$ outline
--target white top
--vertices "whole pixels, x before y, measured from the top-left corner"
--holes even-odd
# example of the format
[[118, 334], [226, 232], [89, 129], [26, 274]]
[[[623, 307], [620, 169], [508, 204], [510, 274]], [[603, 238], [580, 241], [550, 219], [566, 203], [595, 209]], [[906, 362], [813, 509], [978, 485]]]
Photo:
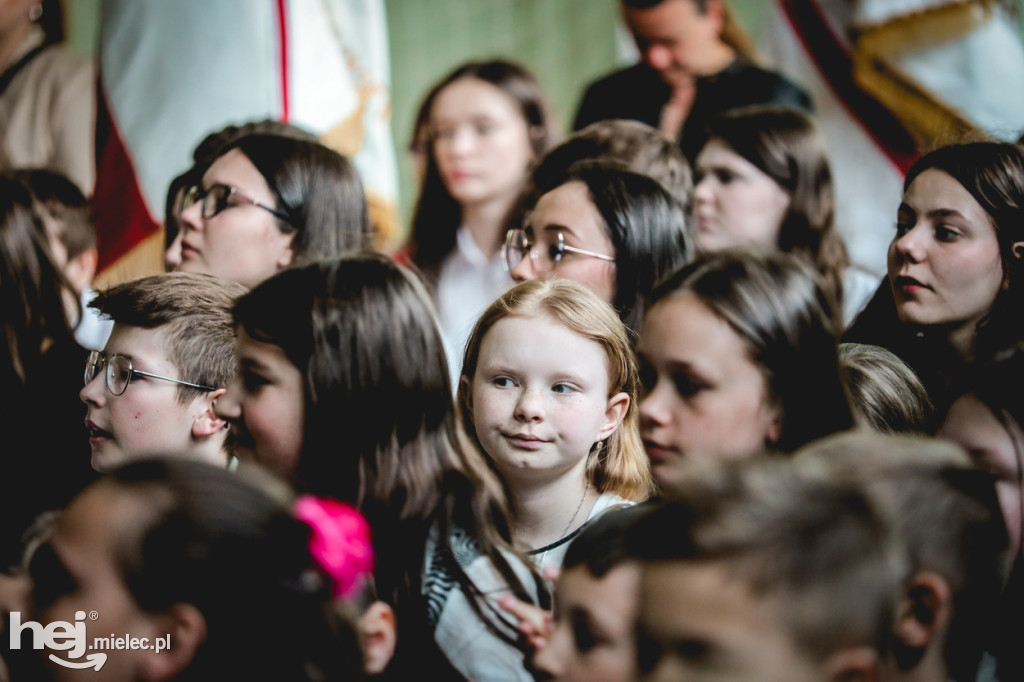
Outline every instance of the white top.
[[82, 315], [74, 331], [75, 338], [79, 345], [88, 350], [100, 350], [104, 349], [113, 327], [113, 320], [101, 314], [97, 309], [89, 307], [89, 303], [95, 296], [95, 291], [87, 286], [83, 291], [80, 298], [82, 310]]
[[843, 273], [843, 319], [845, 327], [849, 327], [857, 316], [861, 312], [872, 297], [880, 284], [881, 278], [855, 265], [849, 265]]
[[534, 559], [535, 566], [543, 575], [545, 570], [549, 568], [560, 569], [570, 544], [591, 522], [613, 508], [630, 507], [636, 503], [611, 493], [604, 493], [599, 496], [585, 522], [573, 532], [551, 544], [528, 552], [529, 556]]
[[511, 287], [513, 281], [506, 271], [500, 252], [489, 261], [477, 244], [467, 228], [463, 226], [457, 231], [456, 246], [443, 262], [439, 275], [436, 290], [440, 326], [450, 370], [453, 386], [457, 387], [460, 375], [464, 349], [477, 319], [495, 299]]
[[[468, 596], [458, 585], [449, 564], [453, 558], [480, 592], [479, 603], [494, 627], [503, 632], [514, 641], [517, 637], [517, 621], [497, 605], [501, 599], [514, 593], [489, 559], [483, 555], [469, 536], [459, 528], [454, 529], [450, 539], [453, 553], [447, 554], [440, 545], [438, 528], [435, 524], [427, 541], [422, 589], [428, 605], [428, 621], [434, 629], [434, 637], [440, 649], [458, 672], [471, 682], [533, 682], [533, 677], [526, 669], [524, 652], [513, 644], [504, 640], [492, 631], [471, 606]], [[515, 556], [505, 555], [517, 576], [536, 600], [535, 584], [526, 565]]]

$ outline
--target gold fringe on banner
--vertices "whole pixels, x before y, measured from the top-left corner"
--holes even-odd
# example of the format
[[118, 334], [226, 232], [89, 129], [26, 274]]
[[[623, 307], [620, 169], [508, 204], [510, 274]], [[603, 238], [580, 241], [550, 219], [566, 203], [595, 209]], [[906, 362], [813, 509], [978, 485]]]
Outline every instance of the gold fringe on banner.
[[978, 129], [960, 113], [895, 65], [894, 58], [901, 53], [953, 41], [971, 32], [991, 17], [993, 0], [954, 0], [949, 3], [898, 16], [881, 23], [857, 26], [852, 31], [854, 78], [862, 88], [876, 98], [903, 122], [920, 147], [931, 148], [937, 143], [979, 133]]

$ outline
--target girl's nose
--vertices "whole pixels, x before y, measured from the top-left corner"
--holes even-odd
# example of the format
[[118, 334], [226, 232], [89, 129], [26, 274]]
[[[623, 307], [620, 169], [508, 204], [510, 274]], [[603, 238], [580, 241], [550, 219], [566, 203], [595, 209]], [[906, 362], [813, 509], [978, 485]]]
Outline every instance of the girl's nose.
[[924, 257], [924, 252], [925, 246], [922, 231], [915, 226], [904, 233], [895, 237], [892, 244], [893, 251], [899, 258], [907, 260], [911, 262], [920, 262]]
[[80, 390], [79, 396], [81, 401], [86, 404], [93, 407], [100, 407], [105, 403], [107, 395], [107, 391], [104, 372], [100, 372]]
[[520, 421], [529, 422], [536, 422], [543, 421], [543, 399], [538, 395], [536, 391], [524, 389], [520, 394], [515, 407], [515, 418]]
[[239, 420], [242, 415], [241, 404], [239, 400], [239, 396], [241, 391], [241, 378], [237, 375], [229, 384], [225, 393], [216, 399], [213, 405], [214, 411], [217, 417], [228, 422], [234, 422]]

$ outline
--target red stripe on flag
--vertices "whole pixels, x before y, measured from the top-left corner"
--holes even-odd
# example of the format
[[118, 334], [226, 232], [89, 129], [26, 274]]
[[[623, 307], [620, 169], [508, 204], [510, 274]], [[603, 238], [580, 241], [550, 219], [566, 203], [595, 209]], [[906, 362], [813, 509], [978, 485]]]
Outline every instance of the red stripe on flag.
[[919, 154], [916, 144], [904, 125], [883, 105], [859, 86], [854, 79], [852, 61], [814, 0], [782, 0], [781, 5], [789, 22], [815, 66], [837, 99], [868, 134], [895, 166], [905, 173]]
[[160, 227], [150, 215], [142, 195], [133, 166], [109, 109], [103, 86], [100, 81], [97, 102], [96, 138], [97, 177], [92, 204], [99, 251], [97, 271], [101, 272], [122, 257], [143, 240], [156, 232]]
[[287, 0], [276, 0], [279, 34], [279, 54], [281, 90], [281, 121], [289, 122], [289, 75], [288, 48]]

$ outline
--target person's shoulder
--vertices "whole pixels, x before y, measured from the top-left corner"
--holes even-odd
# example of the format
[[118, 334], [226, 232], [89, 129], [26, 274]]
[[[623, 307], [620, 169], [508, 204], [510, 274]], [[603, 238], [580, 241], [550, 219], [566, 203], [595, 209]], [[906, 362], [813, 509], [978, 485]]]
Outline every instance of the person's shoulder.
[[[660, 106], [667, 97], [667, 88], [656, 72], [644, 63], [640, 62], [629, 67], [619, 69], [591, 82], [585, 89], [574, 124], [574, 129], [578, 129], [596, 121], [608, 118], [629, 118], [651, 123], [647, 119], [653, 115], [649, 111], [660, 111]], [[651, 102], [656, 102], [658, 106], [652, 109]]]
[[761, 67], [746, 60], [738, 59], [726, 72], [730, 80], [734, 81], [732, 86], [757, 99], [756, 103], [771, 104], [796, 108], [809, 111], [813, 108], [810, 96], [804, 88], [781, 73]]

